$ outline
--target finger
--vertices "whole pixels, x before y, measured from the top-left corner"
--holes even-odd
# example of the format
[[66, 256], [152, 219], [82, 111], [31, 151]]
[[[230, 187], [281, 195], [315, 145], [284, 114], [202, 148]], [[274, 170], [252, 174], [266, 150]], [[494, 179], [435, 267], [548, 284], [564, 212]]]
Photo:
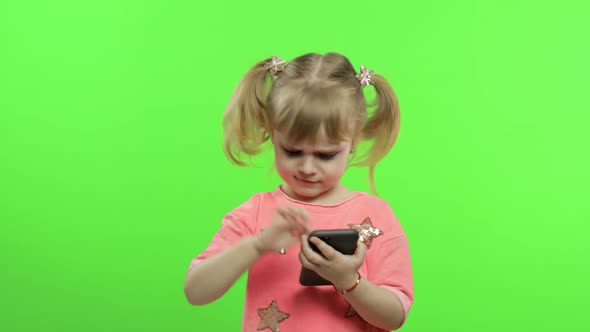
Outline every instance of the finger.
[[330, 260], [332, 260], [337, 257], [340, 253], [337, 251], [332, 247], [317, 237], [314, 236], [310, 238], [310, 242], [312, 242], [318, 249], [325, 259]]
[[312, 229], [310, 223], [310, 217], [308, 211], [302, 208], [300, 210], [301, 217], [303, 221], [302, 224], [302, 228], [301, 233], [303, 234], [307, 234], [311, 233]]
[[277, 208], [275, 211], [275, 213], [280, 217], [276, 219], [276, 224], [282, 227], [283, 227], [287, 224], [288, 216], [287, 212], [282, 208]]
[[299, 259], [303, 267], [307, 268], [308, 269], [316, 271], [315, 270], [315, 269], [321, 267], [317, 264], [315, 264], [310, 261], [309, 260], [301, 250], [299, 254]]
[[305, 229], [298, 219], [298, 216], [291, 211], [289, 212], [286, 221], [287, 219], [289, 229], [293, 234], [297, 236], [305, 231]]
[[314, 251], [311, 247], [308, 242], [308, 236], [306, 235], [302, 235], [301, 240], [301, 251], [310, 262], [315, 265], [325, 265], [326, 260], [322, 256], [322, 255]]
[[302, 251], [312, 250], [310, 249], [308, 242], [308, 236], [305, 234], [304, 234], [300, 236], [301, 247]]
[[294, 216], [297, 221], [301, 222], [305, 222], [308, 218], [309, 217], [305, 209], [298, 207], [294, 206], [291, 206], [287, 207], [288, 212]]
[[293, 207], [288, 207], [287, 209], [286, 207], [286, 212], [289, 216], [289, 221], [291, 230], [293, 230], [301, 234], [305, 233], [306, 229], [304, 225], [306, 221], [307, 216], [303, 213], [300, 211], [304, 210], [299, 208]]
[[300, 229], [300, 233], [305, 234], [305, 233], [309, 233], [311, 228], [309, 224], [310, 218], [310, 217], [306, 209], [302, 208], [298, 208], [296, 211], [297, 213], [301, 228]]
[[313, 230], [311, 226], [310, 227], [309, 223], [306, 223], [304, 226], [304, 232], [303, 230], [302, 234], [309, 235]]
[[277, 208], [276, 211], [278, 213], [284, 218], [289, 218], [290, 214], [289, 208], [287, 207], [280, 207], [282, 208]]
[[303, 208], [298, 208], [297, 211], [301, 219], [301, 220], [306, 222], [310, 220], [310, 218], [309, 214], [307, 210]]
[[295, 219], [292, 223], [292, 230], [296, 231], [298, 235], [301, 234], [306, 234], [306, 229], [305, 224], [304, 224], [299, 220]]
[[297, 227], [294, 225], [297, 223], [293, 215], [289, 209], [287, 208], [282, 208], [277, 210], [281, 216], [283, 220], [283, 227], [290, 230], [294, 230], [292, 229]]
[[367, 248], [366, 244], [361, 240], [359, 240], [357, 244], [357, 250], [356, 250], [354, 255], [360, 259], [364, 260], [365, 256], [366, 256]]

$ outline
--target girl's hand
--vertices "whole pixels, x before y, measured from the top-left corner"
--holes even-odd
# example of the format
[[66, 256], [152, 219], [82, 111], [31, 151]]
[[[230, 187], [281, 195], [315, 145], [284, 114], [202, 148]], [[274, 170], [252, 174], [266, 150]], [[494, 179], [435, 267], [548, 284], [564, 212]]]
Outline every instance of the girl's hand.
[[309, 241], [315, 245], [320, 250], [321, 254], [314, 251], [309, 245], [307, 235], [301, 235], [301, 250], [299, 256], [300, 261], [305, 268], [312, 270], [319, 274], [320, 276], [329, 281], [338, 289], [347, 289], [354, 285], [358, 278], [358, 271], [363, 262], [366, 255], [367, 248], [362, 241], [358, 241], [357, 249], [354, 255], [343, 255], [320, 239], [314, 236]]
[[257, 236], [257, 248], [261, 254], [272, 251], [278, 251], [291, 245], [303, 234], [308, 234], [311, 230], [309, 224], [309, 216], [306, 210], [300, 207], [290, 206], [291, 207], [276, 208], [271, 225], [263, 229]]

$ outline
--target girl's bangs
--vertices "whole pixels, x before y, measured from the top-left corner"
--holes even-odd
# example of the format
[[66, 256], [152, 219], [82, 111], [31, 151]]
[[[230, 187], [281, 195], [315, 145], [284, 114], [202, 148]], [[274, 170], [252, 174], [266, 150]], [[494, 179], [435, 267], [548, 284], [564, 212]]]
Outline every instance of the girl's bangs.
[[359, 126], [358, 111], [359, 107], [351, 96], [344, 94], [342, 88], [329, 88], [307, 87], [288, 95], [284, 95], [273, 109], [274, 116], [271, 122], [273, 128], [281, 131], [291, 139], [297, 141], [308, 139], [316, 139], [320, 134], [324, 135], [330, 140], [336, 142], [353, 138]]

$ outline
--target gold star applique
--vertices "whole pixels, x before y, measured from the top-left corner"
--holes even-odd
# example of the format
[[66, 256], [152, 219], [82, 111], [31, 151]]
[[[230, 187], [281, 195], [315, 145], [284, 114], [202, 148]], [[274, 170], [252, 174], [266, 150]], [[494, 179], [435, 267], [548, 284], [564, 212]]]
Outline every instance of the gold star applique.
[[257, 309], [257, 313], [261, 320], [257, 329], [257, 331], [261, 331], [267, 329], [267, 328], [274, 332], [279, 332], [279, 323], [283, 321], [289, 317], [289, 314], [286, 313], [279, 310], [278, 305], [274, 299], [267, 308], [261, 308]]
[[351, 229], [355, 229], [359, 234], [360, 239], [366, 244], [367, 248], [370, 248], [373, 239], [384, 234], [380, 229], [374, 227], [369, 217], [366, 217], [361, 224], [347, 224]]
[[353, 317], [358, 315], [354, 308], [349, 303], [347, 311], [345, 314], [345, 318], [348, 318]]

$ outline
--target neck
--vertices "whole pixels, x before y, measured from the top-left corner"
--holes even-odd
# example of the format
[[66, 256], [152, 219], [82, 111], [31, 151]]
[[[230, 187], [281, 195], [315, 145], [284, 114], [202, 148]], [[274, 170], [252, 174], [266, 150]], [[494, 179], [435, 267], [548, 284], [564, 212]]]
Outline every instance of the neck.
[[290, 187], [285, 184], [281, 186], [284, 193], [291, 198], [295, 200], [307, 203], [322, 205], [336, 205], [348, 199], [354, 195], [353, 191], [345, 187], [342, 183], [338, 183], [338, 184], [327, 191], [319, 195], [313, 197], [309, 197], [301, 196], [292, 191]]

